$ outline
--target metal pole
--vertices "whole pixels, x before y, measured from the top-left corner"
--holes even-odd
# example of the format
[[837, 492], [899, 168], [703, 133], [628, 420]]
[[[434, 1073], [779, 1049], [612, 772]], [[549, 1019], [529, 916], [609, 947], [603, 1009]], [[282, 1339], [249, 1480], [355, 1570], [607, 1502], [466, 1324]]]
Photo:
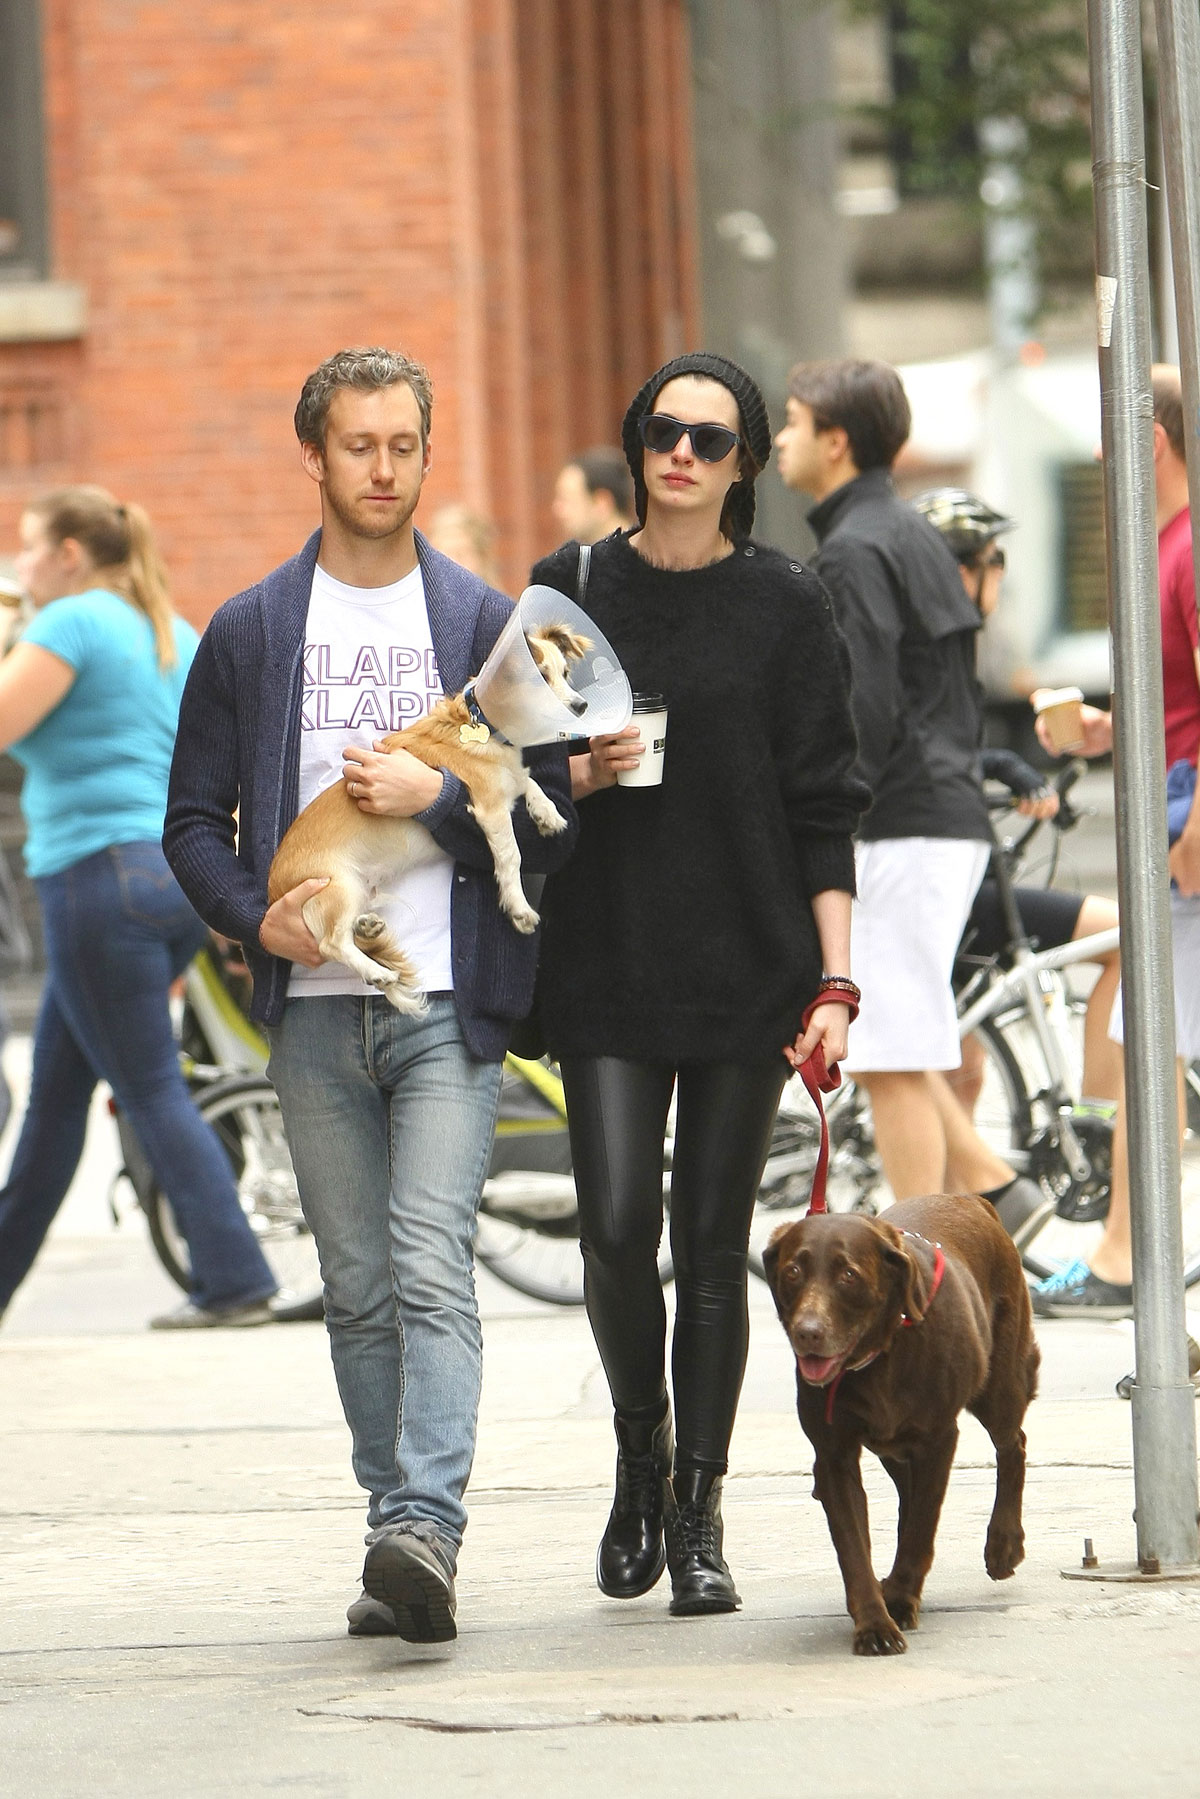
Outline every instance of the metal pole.
[[1138, 1564], [1144, 1573], [1195, 1567], [1199, 1560], [1194, 1394], [1187, 1376], [1175, 1091], [1173, 991], [1164, 806], [1165, 771], [1154, 491], [1146, 183], [1138, 0], [1088, 0], [1088, 16], [1109, 599], [1113, 638], [1118, 885], [1122, 924], [1137, 1373], [1132, 1405]]
[[1194, 570], [1200, 609], [1200, 11], [1195, 0], [1156, 0], [1160, 126], [1163, 142], [1170, 243], [1174, 274], [1175, 314], [1183, 398], [1186, 457], [1188, 466]]

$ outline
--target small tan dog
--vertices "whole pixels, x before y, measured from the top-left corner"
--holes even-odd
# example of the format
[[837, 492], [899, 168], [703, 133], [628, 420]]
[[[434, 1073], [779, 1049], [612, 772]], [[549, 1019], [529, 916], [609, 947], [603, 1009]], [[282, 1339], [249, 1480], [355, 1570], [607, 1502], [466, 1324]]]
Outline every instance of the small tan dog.
[[[437, 854], [432, 835], [413, 818], [363, 813], [349, 793], [345, 780], [339, 780], [316, 796], [301, 812], [282, 839], [269, 871], [268, 895], [271, 904], [309, 878], [327, 876], [328, 884], [305, 902], [301, 913], [326, 960], [339, 960], [404, 1013], [419, 1014], [427, 1005], [412, 964], [370, 904], [389, 882]], [[405, 750], [432, 768], [444, 768], [459, 778], [471, 795], [471, 812], [491, 847], [501, 906], [519, 932], [531, 934], [539, 921], [520, 884], [520, 855], [510, 814], [521, 798], [540, 833], [550, 836], [565, 830], [566, 822], [523, 764], [521, 751], [494, 734], [472, 703], [470, 683], [463, 693], [440, 700], [423, 719], [381, 740], [383, 751]], [[558, 699], [577, 717], [587, 706], [567, 683], [567, 670], [592, 644], [562, 625], [550, 625], [525, 639], [542, 675]]]

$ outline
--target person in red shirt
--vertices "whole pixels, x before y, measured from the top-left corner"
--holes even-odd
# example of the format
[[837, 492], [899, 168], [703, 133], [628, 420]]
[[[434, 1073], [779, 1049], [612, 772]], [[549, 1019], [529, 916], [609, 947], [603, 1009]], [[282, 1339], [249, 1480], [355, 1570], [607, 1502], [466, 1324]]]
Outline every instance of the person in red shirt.
[[1195, 767], [1200, 740], [1200, 687], [1197, 676], [1198, 626], [1194, 580], [1190, 511], [1187, 504], [1186, 466], [1180, 463], [1168, 440], [1169, 463], [1165, 467], [1172, 488], [1182, 482], [1183, 506], [1159, 529], [1159, 584], [1162, 639], [1166, 766], [1184, 758]]
[[[1200, 746], [1200, 657], [1180, 374], [1176, 367], [1157, 364], [1152, 372], [1155, 488], [1162, 646], [1166, 763], [1186, 760], [1195, 767]], [[1185, 825], [1169, 854], [1180, 1119], [1184, 1121], [1183, 1062], [1200, 1056], [1200, 786]], [[1033, 1290], [1034, 1310], [1042, 1316], [1121, 1316], [1132, 1312], [1132, 1263], [1127, 1181], [1115, 1180], [1104, 1234], [1087, 1262], [1077, 1261]], [[1084, 756], [1102, 755], [1113, 747], [1112, 712], [1084, 705]], [[1113, 1036], [1121, 1035], [1119, 1002], [1114, 1012]], [[1039, 719], [1038, 734], [1045, 748], [1052, 749]]]

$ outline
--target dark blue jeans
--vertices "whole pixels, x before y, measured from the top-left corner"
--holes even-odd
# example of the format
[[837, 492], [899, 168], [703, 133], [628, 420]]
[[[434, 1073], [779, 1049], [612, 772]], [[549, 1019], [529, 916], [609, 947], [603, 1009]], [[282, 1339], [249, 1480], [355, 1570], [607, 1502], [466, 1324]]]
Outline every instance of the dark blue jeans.
[[227, 1158], [214, 1134], [198, 1115], [180, 1069], [168, 1011], [168, 987], [197, 951], [205, 933], [154, 841], [110, 847], [36, 883], [43, 914], [47, 973], [36, 1031], [29, 1102], [6, 1185], [0, 1192], [0, 1310], [32, 1265], [81, 1159], [91, 1096], [98, 1079], [106, 1079], [132, 1123], [187, 1242], [192, 1270], [192, 1297], [200, 1306], [221, 1308], [269, 1296], [277, 1284], [242, 1211]]

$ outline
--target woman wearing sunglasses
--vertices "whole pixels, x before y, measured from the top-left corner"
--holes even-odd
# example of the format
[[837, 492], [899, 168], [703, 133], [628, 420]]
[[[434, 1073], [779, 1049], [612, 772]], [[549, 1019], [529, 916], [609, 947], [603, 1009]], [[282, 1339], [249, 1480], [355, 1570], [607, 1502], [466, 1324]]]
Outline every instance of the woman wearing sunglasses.
[[[613, 1398], [618, 1449], [615, 1502], [597, 1554], [597, 1582], [608, 1596], [629, 1598], [649, 1591], [669, 1564], [675, 1615], [733, 1611], [741, 1603], [722, 1553], [720, 1494], [747, 1351], [746, 1252], [750, 1219], [783, 1081], [820, 1043], [830, 1064], [843, 1056], [857, 991], [849, 977], [849, 924], [854, 865], [851, 836], [868, 794], [856, 775], [846, 656], [820, 583], [787, 556], [750, 540], [756, 481], [772, 442], [763, 396], [746, 372], [716, 354], [691, 354], [667, 363], [641, 389], [626, 414], [621, 438], [635, 483], [638, 526], [594, 545], [583, 603], [619, 654], [635, 691], [663, 696], [668, 723], [661, 785], [618, 786], [644, 753], [635, 724], [572, 757], [573, 797], [582, 802], [580, 843], [570, 864], [546, 885], [539, 999], [547, 1042], [563, 1068], [578, 1193], [588, 1312]], [[676, 1306], [671, 1360], [675, 1424], [666, 1383], [666, 1309], [657, 1271], [664, 1139], [673, 1090], [676, 1112], [670, 1215]], [[577, 593], [580, 547], [570, 543], [534, 568], [533, 581]]]

